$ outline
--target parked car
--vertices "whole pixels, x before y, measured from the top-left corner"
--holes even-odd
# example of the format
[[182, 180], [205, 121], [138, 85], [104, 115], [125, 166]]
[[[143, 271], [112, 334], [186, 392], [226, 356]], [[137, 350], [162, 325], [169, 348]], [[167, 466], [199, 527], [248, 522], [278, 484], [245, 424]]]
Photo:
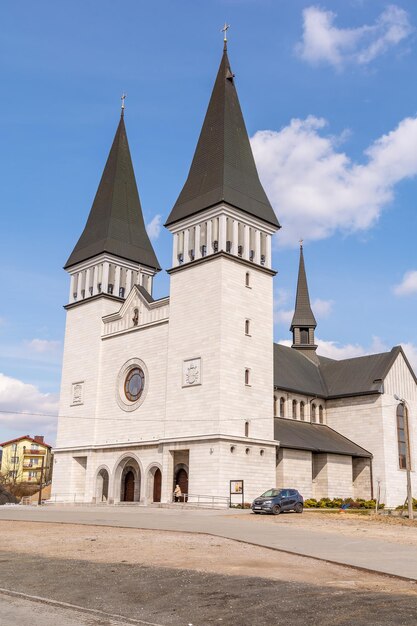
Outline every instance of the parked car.
[[304, 500], [300, 493], [294, 489], [270, 489], [254, 500], [251, 507], [253, 513], [271, 513], [278, 516], [281, 512], [293, 510], [297, 513], [302, 513], [303, 511]]

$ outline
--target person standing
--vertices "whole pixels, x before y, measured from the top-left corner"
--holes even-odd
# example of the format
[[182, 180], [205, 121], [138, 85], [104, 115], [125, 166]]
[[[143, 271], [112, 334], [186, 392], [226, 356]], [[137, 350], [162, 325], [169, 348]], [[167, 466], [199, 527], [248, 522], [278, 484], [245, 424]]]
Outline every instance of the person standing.
[[177, 484], [176, 484], [174, 492], [174, 501], [176, 502], [180, 502], [182, 494], [180, 486]]

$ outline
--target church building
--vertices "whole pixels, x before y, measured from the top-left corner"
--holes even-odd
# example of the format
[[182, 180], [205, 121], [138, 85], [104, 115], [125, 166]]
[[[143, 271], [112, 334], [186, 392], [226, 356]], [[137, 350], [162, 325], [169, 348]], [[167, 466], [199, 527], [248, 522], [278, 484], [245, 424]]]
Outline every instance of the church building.
[[244, 500], [250, 501], [272, 486], [298, 488], [304, 497], [372, 497], [378, 488], [382, 501], [391, 506], [404, 502], [406, 491], [406, 465], [417, 466], [417, 380], [400, 346], [387, 353], [339, 361], [318, 357], [314, 337], [316, 322], [311, 309], [302, 247], [295, 310], [291, 328], [293, 343], [291, 348], [273, 343], [273, 295], [272, 238], [281, 226], [259, 180], [225, 45], [222, 58], [187, 179], [165, 225], [172, 234], [172, 259], [169, 296], [153, 299], [153, 281], [161, 268], [146, 231], [122, 113], [99, 186], [84, 230], [65, 266], [70, 278], [57, 441], [53, 479], [53, 498], [59, 501], [102, 502], [172, 502], [175, 485], [180, 485], [184, 500], [226, 503], [232, 485], [243, 480]]

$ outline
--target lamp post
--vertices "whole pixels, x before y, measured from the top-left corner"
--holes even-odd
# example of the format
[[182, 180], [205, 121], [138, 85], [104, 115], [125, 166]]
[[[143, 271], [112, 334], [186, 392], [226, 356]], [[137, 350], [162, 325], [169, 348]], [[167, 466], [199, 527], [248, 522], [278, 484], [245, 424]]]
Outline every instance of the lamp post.
[[403, 405], [404, 409], [404, 419], [406, 442], [406, 466], [407, 488], [408, 519], [412, 519], [414, 518], [412, 494], [411, 475], [410, 441], [409, 434], [409, 420], [408, 422], [409, 413], [407, 407], [408, 404], [404, 398], [400, 398], [398, 395], [394, 394], [394, 398]]

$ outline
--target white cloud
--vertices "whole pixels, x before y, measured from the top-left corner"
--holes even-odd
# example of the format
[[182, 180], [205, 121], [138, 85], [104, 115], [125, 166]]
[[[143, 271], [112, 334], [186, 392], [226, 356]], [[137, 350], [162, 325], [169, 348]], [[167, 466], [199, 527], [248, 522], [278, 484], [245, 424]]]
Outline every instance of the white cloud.
[[56, 428], [56, 420], [55, 416], [58, 412], [58, 394], [50, 393], [43, 393], [35, 386], [0, 373], [0, 418], [0, 426], [16, 432], [16, 436], [24, 434], [33, 434], [37, 431], [43, 431], [35, 434], [54, 436]]
[[278, 131], [267, 130], [256, 132], [251, 141], [261, 180], [283, 226], [277, 237], [282, 245], [295, 245], [300, 238], [315, 240], [326, 238], [338, 231], [349, 233], [366, 230], [373, 226], [378, 219], [382, 210], [393, 198], [395, 185], [401, 181], [417, 174], [417, 117], [406, 118], [392, 131], [376, 140], [365, 151], [366, 160], [364, 164], [354, 162], [343, 152], [337, 151], [339, 139], [322, 133], [327, 121], [321, 118], [310, 116], [304, 120], [292, 119], [289, 125]]
[[294, 309], [277, 309], [274, 313], [274, 323], [281, 323], [290, 325], [294, 314]]
[[316, 317], [321, 319], [326, 318], [331, 314], [334, 302], [333, 300], [324, 300], [317, 297], [311, 304], [312, 310]]
[[404, 296], [412, 294], [417, 292], [417, 270], [413, 270], [405, 273], [401, 283], [395, 286], [393, 290], [396, 295], [400, 296]]
[[60, 351], [61, 347], [61, 341], [39, 339], [35, 338], [27, 342], [28, 349], [36, 353], [41, 354], [47, 354], [52, 353], [54, 354]]
[[417, 374], [417, 345], [416, 345], [409, 342], [407, 343], [402, 343], [401, 345], [415, 373]]
[[303, 32], [302, 39], [296, 46], [296, 52], [302, 59], [313, 65], [327, 63], [339, 69], [348, 63], [355, 63], [361, 65], [366, 65], [391, 48], [397, 45], [411, 34], [413, 29], [410, 23], [408, 13], [397, 5], [389, 5], [378, 17], [372, 25], [365, 25], [354, 28], [339, 28], [334, 25], [336, 14], [314, 6], [310, 6], [303, 11]]
[[146, 228], [148, 235], [151, 240], [155, 240], [159, 237], [161, 229], [162, 217], [160, 214], [158, 214], [154, 216], [154, 217], [146, 226]]

